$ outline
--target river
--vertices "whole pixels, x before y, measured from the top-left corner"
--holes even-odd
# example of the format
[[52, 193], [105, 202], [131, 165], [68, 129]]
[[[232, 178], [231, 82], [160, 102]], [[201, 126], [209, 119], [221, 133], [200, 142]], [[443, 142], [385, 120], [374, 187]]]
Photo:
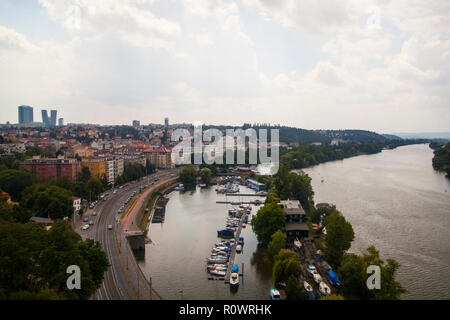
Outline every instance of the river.
[[352, 245], [351, 251], [358, 253], [374, 244], [384, 258], [395, 258], [401, 265], [397, 278], [409, 292], [401, 297], [405, 299], [450, 299], [450, 182], [443, 174], [432, 169], [433, 152], [426, 144], [399, 147], [393, 150], [386, 150], [374, 155], [361, 156], [322, 164], [303, 170], [311, 176], [316, 203], [326, 202], [335, 204], [353, 226], [355, 233], [355, 240]]
[[[219, 280], [208, 280], [209, 275], [206, 271], [206, 258], [210, 255], [215, 243], [221, 239], [217, 237], [217, 230], [223, 229], [231, 205], [221, 204], [216, 204], [216, 201], [225, 200], [225, 196], [216, 194], [214, 187], [203, 189], [198, 188], [194, 191], [173, 192], [168, 195], [170, 200], [167, 205], [164, 223], [150, 225], [148, 234], [153, 243], [146, 245], [146, 251], [145, 260], [138, 263], [148, 278], [151, 274], [154, 288], [164, 299], [219, 299], [230, 300], [269, 299], [269, 293], [272, 286], [271, 273], [271, 266], [264, 262], [262, 252], [258, 249], [257, 240], [249, 224], [241, 233], [245, 240], [242, 254], [236, 254], [235, 264], [239, 264], [241, 274], [244, 262], [244, 275], [240, 282], [239, 290], [230, 290], [230, 286]], [[263, 199], [256, 197], [228, 197], [228, 201]], [[241, 186], [240, 193], [255, 193], [251, 189]], [[256, 214], [258, 207], [253, 206], [252, 213]]]
[[[397, 278], [409, 292], [401, 298], [408, 299], [450, 299], [450, 182], [443, 174], [433, 170], [431, 163], [433, 152], [427, 145], [410, 145], [391, 150], [385, 150], [381, 153], [325, 163], [305, 170], [311, 177], [316, 203], [325, 202], [334, 203], [352, 224], [356, 235], [350, 251], [359, 253], [371, 245], [375, 245], [384, 259], [394, 258], [401, 263]], [[187, 192], [171, 192], [166, 210], [166, 221], [162, 224], [150, 224], [149, 235], [154, 243], [146, 245], [146, 257], [140, 264], [147, 277], [151, 275], [154, 287], [164, 299], [267, 299], [271, 285], [271, 266], [265, 263], [250, 225], [241, 233], [245, 238], [244, 252], [236, 257], [236, 264], [244, 263], [244, 279], [236, 293], [231, 292], [229, 286], [222, 281], [210, 281], [205, 270], [205, 260], [217, 240], [216, 231], [224, 226], [229, 206], [215, 203], [224, 195], [217, 195], [213, 187]], [[241, 192], [251, 192], [246, 187], [241, 187]], [[251, 213], [256, 214], [257, 206]]]

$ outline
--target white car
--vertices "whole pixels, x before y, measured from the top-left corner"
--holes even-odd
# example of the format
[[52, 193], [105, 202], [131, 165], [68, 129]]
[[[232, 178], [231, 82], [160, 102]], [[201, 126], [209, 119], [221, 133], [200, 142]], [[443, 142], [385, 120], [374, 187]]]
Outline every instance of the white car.
[[108, 225], [108, 230], [112, 230], [113, 226], [112, 225]]
[[88, 229], [89, 229], [89, 225], [87, 224], [83, 226], [82, 229], [84, 231]]

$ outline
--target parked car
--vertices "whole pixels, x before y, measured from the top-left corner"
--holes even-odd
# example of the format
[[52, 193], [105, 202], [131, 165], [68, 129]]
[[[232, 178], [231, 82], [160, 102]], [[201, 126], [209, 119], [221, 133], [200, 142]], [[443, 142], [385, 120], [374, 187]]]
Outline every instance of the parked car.
[[93, 225], [94, 224], [93, 220], [90, 220], [89, 223], [89, 225]]
[[97, 215], [97, 212], [95, 210], [92, 215], [95, 216]]
[[83, 226], [82, 229], [84, 231], [88, 229], [89, 229], [89, 225], [87, 224]]
[[108, 225], [108, 230], [112, 230], [113, 226], [112, 228], [112, 225]]
[[88, 222], [89, 220], [86, 216], [83, 220], [83, 222]]

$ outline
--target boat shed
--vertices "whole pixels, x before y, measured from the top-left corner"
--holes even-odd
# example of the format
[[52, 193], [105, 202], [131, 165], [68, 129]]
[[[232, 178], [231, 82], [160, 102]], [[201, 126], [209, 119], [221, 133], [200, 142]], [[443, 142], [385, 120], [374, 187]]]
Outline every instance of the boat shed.
[[265, 191], [266, 189], [266, 185], [255, 180], [251, 179], [247, 179], [246, 184], [251, 188], [257, 191]]
[[293, 222], [289, 223], [286, 223], [285, 228], [287, 238], [291, 239], [298, 238], [304, 238], [308, 237], [309, 233], [309, 229], [306, 223], [298, 223]]
[[286, 223], [301, 223], [306, 221], [306, 213], [301, 205], [299, 200], [291, 200], [287, 199], [289, 200], [282, 200], [279, 204], [286, 214]]

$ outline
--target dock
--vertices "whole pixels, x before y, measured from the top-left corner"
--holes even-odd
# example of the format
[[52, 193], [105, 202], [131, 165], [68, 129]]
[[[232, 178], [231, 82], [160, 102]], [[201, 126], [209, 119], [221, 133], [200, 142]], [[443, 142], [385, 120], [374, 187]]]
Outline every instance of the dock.
[[265, 193], [264, 195], [260, 194], [251, 194], [235, 193], [224, 193], [225, 196], [244, 196], [261, 197], [267, 197], [267, 196]]
[[[230, 204], [234, 205], [251, 204], [257, 204], [253, 201], [242, 202], [240, 201], [216, 201], [217, 204]], [[260, 204], [265, 204], [261, 202]]]
[[231, 271], [234, 265], [234, 263], [236, 252], [237, 243], [240, 235], [245, 218], [245, 214], [243, 214], [240, 220], [240, 222], [235, 234], [235, 243], [232, 248], [228, 263], [228, 266], [225, 278], [225, 284], [229, 283], [230, 275], [231, 277]]

